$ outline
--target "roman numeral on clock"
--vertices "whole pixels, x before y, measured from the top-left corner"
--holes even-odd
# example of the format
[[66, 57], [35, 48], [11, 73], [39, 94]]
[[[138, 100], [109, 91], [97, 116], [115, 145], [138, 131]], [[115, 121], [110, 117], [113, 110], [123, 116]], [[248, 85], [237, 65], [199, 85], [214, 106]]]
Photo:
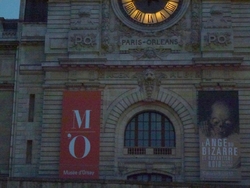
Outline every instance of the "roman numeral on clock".
[[168, 2], [164, 8], [167, 12], [168, 10], [168, 13], [173, 14], [171, 13], [175, 13], [174, 12], [177, 8], [178, 7], [178, 3], [170, 1], [171, 2]]
[[144, 18], [143, 23], [148, 24], [152, 24], [157, 23], [157, 19], [155, 14], [151, 13], [146, 13]]
[[136, 10], [131, 16], [131, 17], [139, 22], [142, 22], [144, 18], [144, 15], [146, 15], [142, 12], [138, 10]]
[[133, 13], [136, 9], [136, 8], [133, 2], [128, 3], [124, 4], [123, 5], [124, 9], [127, 13], [129, 15], [133, 14]]

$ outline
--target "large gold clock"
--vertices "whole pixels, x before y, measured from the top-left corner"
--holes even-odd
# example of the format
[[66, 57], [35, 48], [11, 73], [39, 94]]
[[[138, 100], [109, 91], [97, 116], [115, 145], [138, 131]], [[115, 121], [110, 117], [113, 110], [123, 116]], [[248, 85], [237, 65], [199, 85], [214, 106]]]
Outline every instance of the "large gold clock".
[[170, 27], [182, 18], [186, 11], [188, 7], [190, 0], [111, 0], [114, 11], [121, 21], [131, 28], [141, 31], [156, 31], [165, 29]]

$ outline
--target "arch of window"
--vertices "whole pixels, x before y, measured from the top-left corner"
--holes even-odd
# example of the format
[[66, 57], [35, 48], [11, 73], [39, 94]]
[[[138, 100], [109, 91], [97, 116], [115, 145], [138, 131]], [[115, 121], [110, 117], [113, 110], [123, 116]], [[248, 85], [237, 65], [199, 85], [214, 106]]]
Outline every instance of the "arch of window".
[[171, 121], [166, 116], [161, 113], [154, 111], [148, 111], [137, 114], [133, 117], [126, 126], [124, 140], [124, 146], [128, 148], [133, 147], [148, 148], [146, 147], [159, 148], [175, 148], [176, 143], [176, 139], [174, 127]]
[[130, 180], [138, 181], [151, 182], [172, 182], [172, 178], [171, 176], [155, 173], [139, 173], [141, 174], [136, 174], [128, 176], [127, 179]]

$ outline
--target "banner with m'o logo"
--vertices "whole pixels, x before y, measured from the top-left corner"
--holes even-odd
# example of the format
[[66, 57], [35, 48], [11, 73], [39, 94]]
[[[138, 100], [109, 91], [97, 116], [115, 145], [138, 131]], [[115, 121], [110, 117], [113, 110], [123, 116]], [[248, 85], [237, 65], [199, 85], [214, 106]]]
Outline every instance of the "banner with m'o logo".
[[65, 91], [63, 97], [62, 125], [61, 132], [60, 160], [59, 174], [61, 178], [68, 178], [91, 179], [99, 179], [99, 166], [100, 124], [101, 91]]

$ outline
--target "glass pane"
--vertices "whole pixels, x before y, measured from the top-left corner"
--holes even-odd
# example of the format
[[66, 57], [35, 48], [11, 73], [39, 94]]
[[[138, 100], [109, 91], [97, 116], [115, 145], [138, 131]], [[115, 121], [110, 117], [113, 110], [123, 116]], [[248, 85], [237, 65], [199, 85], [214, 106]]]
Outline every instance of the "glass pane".
[[136, 138], [135, 137], [135, 133], [136, 132], [132, 131], [130, 137], [132, 139]]
[[149, 122], [144, 122], [144, 130], [149, 130]]
[[175, 147], [175, 143], [174, 140], [169, 140], [167, 147]]
[[130, 145], [128, 140], [125, 140], [125, 146], [127, 147], [131, 146]]
[[170, 139], [174, 139], [175, 137], [174, 133], [170, 133], [170, 137], [169, 135]]
[[149, 136], [148, 131], [146, 132], [144, 132], [144, 139], [149, 139]]
[[142, 140], [138, 140], [138, 147], [142, 147], [143, 145], [143, 141]]
[[143, 114], [139, 114], [138, 117], [138, 121], [143, 121]]
[[170, 142], [169, 140], [165, 140], [165, 147], [168, 147], [166, 148], [171, 147]]
[[161, 115], [159, 114], [157, 114], [157, 118], [156, 116], [157, 121], [161, 121]]
[[165, 130], [168, 131], [170, 130], [170, 126], [168, 122], [167, 124], [165, 121]]
[[161, 122], [157, 122], [157, 128], [155, 129], [160, 130], [162, 129]]
[[144, 129], [143, 124], [143, 122], [138, 122], [138, 130], [143, 130]]
[[149, 120], [149, 113], [144, 113], [144, 121], [148, 122]]
[[130, 134], [129, 136], [128, 132], [126, 132], [125, 137], [126, 140], [130, 138]]
[[157, 131], [156, 134], [157, 139], [161, 139], [161, 132]]
[[152, 140], [151, 143], [151, 147], [156, 147], [156, 145], [157, 145], [155, 140]]
[[128, 146], [132, 147], [135, 147], [135, 143], [134, 140], [130, 140], [130, 145]]
[[167, 139], [169, 139], [169, 134], [171, 134], [167, 131], [165, 131], [165, 139], [169, 140]]
[[151, 122], [151, 131], [156, 130], [156, 123], [155, 122]]
[[142, 139], [143, 137], [143, 132], [141, 131], [139, 132], [138, 133], [138, 139]]
[[151, 139], [156, 139], [157, 137], [156, 136], [156, 132], [155, 131], [151, 131]]
[[151, 121], [156, 121], [156, 115], [157, 114], [153, 113], [151, 115]]
[[130, 130], [135, 130], [135, 122], [134, 121], [130, 123]]

